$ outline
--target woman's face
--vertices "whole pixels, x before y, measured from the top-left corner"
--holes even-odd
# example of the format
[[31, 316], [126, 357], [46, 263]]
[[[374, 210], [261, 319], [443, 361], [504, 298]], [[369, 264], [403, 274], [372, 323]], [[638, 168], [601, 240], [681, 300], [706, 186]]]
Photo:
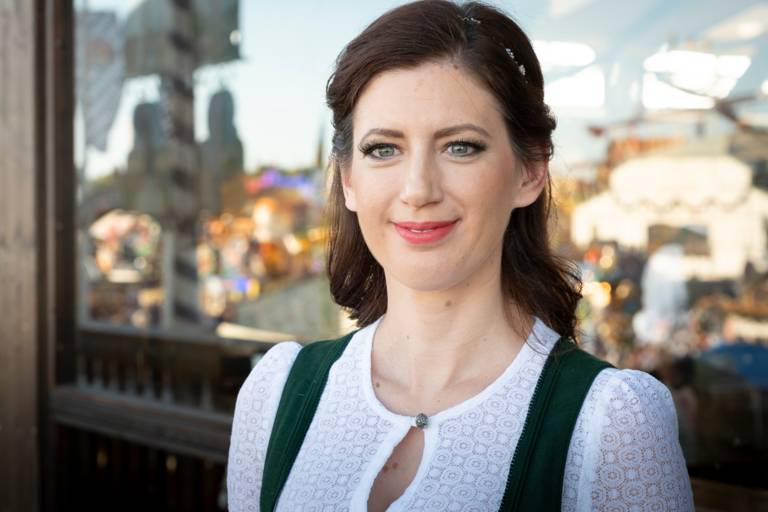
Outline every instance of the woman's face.
[[470, 279], [499, 279], [503, 236], [512, 210], [533, 203], [545, 184], [547, 162], [523, 169], [510, 144], [500, 107], [492, 94], [474, 78], [453, 62], [447, 60], [421, 65], [415, 68], [387, 71], [373, 78], [359, 98], [353, 114], [353, 153], [348, 165], [342, 172], [346, 206], [357, 214], [363, 236], [372, 254], [382, 266], [389, 282], [394, 279], [411, 289], [426, 291], [449, 289]]

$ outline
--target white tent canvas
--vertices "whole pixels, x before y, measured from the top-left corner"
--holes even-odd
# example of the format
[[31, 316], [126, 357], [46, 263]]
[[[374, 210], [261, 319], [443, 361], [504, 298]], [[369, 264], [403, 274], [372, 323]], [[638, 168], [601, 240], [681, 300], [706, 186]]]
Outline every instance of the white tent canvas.
[[747, 262], [751, 262], [759, 269], [768, 268], [768, 194], [752, 185], [751, 170], [744, 162], [727, 155], [688, 156], [666, 155], [634, 159], [617, 167], [611, 176], [609, 189], [578, 206], [573, 212], [571, 229], [573, 242], [584, 247], [593, 240], [613, 240], [623, 247], [645, 249], [649, 246], [649, 234], [651, 226], [666, 226], [684, 228], [693, 226], [705, 235], [709, 254], [684, 255], [684, 270], [686, 278], [696, 277], [704, 280], [734, 278], [742, 274]]

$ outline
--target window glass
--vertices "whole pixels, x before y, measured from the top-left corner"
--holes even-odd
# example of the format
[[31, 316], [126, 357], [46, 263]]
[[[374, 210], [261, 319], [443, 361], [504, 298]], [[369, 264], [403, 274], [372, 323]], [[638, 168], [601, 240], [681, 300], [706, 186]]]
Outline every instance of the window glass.
[[[232, 0], [219, 2], [115, 1], [77, 1], [76, 63], [77, 103], [75, 124], [79, 241], [79, 311], [81, 321], [142, 329], [199, 332], [253, 340], [310, 339], [334, 336], [350, 327], [345, 315], [330, 299], [324, 268], [327, 231], [322, 218], [325, 196], [328, 119], [323, 100], [323, 86], [336, 52], [355, 27], [329, 41], [327, 32], [313, 27], [317, 41], [304, 45], [291, 34], [302, 26], [311, 26], [310, 12], [283, 13]], [[274, 49], [284, 48], [297, 59], [287, 61]]]
[[[559, 211], [553, 242], [558, 252], [576, 261], [585, 281], [579, 308], [583, 346], [620, 367], [647, 370], [670, 387], [677, 407], [681, 440], [692, 476], [768, 489], [768, 167], [768, 8], [763, 1], [670, 2], [587, 0], [494, 2], [517, 18], [531, 36], [546, 75], [546, 98], [557, 117], [556, 154], [550, 165]], [[75, 135], [78, 182], [78, 310], [83, 328], [95, 325], [240, 340], [318, 339], [339, 334], [351, 326], [330, 298], [323, 265], [327, 228], [323, 221], [330, 126], [323, 89], [341, 47], [384, 10], [403, 2], [310, 1], [274, 2], [126, 0], [77, 0], [76, 105]]]

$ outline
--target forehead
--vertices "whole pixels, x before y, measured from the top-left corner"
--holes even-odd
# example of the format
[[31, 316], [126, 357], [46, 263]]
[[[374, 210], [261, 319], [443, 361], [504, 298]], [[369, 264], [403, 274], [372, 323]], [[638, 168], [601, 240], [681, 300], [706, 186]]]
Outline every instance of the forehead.
[[425, 63], [413, 68], [397, 69], [386, 71], [374, 77], [368, 84], [359, 98], [353, 114], [354, 132], [359, 133], [374, 127], [404, 130], [437, 129], [455, 124], [470, 123], [481, 125], [490, 131], [503, 127], [503, 118], [498, 102], [484, 84], [461, 66], [449, 60]]

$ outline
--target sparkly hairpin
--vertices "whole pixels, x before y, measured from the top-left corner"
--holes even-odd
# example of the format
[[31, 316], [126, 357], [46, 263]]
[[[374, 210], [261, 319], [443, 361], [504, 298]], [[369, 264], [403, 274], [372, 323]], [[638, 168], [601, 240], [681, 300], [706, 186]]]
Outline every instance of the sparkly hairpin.
[[[523, 64], [521, 64], [517, 61], [513, 52], [509, 47], [504, 47], [508, 55], [517, 66], [519, 73], [525, 78], [526, 74], [526, 70]], [[475, 25], [480, 25], [481, 21], [473, 17], [467, 16], [462, 16], [461, 18], [464, 22]], [[498, 41], [494, 40], [498, 45]]]
[[[517, 64], [518, 63], [516, 59], [513, 51], [509, 48], [505, 48], [506, 52], [511, 59]], [[526, 73], [526, 72], [525, 68], [523, 64], [519, 64], [518, 69], [522, 76], [525, 77]]]

